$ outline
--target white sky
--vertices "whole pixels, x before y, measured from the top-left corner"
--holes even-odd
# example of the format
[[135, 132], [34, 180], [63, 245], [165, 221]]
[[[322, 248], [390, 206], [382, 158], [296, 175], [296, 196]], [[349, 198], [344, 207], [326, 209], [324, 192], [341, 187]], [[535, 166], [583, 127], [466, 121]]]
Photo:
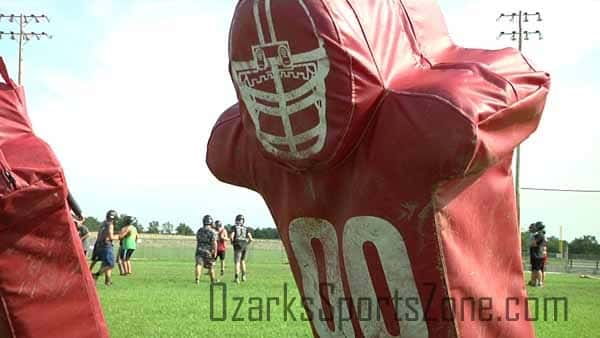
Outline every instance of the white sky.
[[[211, 176], [204, 163], [206, 143], [212, 126], [222, 111], [236, 100], [227, 71], [227, 34], [235, 1], [226, 0], [177, 0], [81, 1], [3, 0], [1, 11], [46, 11], [54, 21], [38, 28], [52, 31], [56, 37], [51, 41], [33, 43], [27, 46], [25, 80], [31, 117], [37, 132], [51, 144], [63, 163], [72, 190], [87, 214], [100, 217], [110, 208], [136, 216], [146, 225], [150, 220], [184, 222], [196, 228], [205, 212], [230, 224], [237, 213], [244, 213], [250, 226], [275, 226], [259, 194], [220, 183]], [[499, 12], [521, 10], [542, 12], [544, 22], [529, 22], [527, 29], [544, 31], [544, 41], [527, 40], [523, 52], [541, 69], [551, 73], [553, 80], [550, 98], [539, 130], [522, 148], [522, 186], [600, 189], [600, 137], [597, 131], [598, 107], [586, 104], [600, 92], [600, 35], [588, 27], [597, 26], [595, 15], [600, 12], [600, 1], [577, 0], [577, 8], [558, 1], [490, 1], [444, 0], [440, 3], [445, 14], [452, 37], [457, 43], [471, 47], [499, 48], [515, 43], [506, 38], [495, 40], [499, 30], [512, 31], [514, 26], [509, 21], [495, 22]], [[560, 224], [564, 225], [566, 240], [589, 233], [600, 238], [600, 222], [595, 212], [600, 206], [600, 194], [547, 193], [524, 191], [522, 195], [522, 215], [524, 225], [540, 219], [545, 222], [551, 235], [558, 235]], [[0, 40], [0, 51], [16, 74], [14, 44]], [[2, 21], [0, 30], [16, 29]]]

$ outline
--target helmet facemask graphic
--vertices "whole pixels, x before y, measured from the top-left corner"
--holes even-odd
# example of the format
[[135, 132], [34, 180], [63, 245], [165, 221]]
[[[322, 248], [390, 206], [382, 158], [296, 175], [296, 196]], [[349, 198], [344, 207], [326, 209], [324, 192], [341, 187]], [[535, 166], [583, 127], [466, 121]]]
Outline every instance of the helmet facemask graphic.
[[[315, 45], [315, 49], [294, 53], [290, 45], [293, 41], [277, 40], [270, 4], [271, 0], [264, 0], [267, 24], [268, 24], [270, 42], [265, 41], [259, 6], [261, 0], [254, 0], [253, 11], [259, 43], [251, 46], [253, 59], [244, 61], [231, 60], [231, 72], [242, 99], [254, 124], [257, 138], [266, 150], [274, 155], [288, 157], [294, 159], [304, 159], [321, 151], [324, 145], [327, 132], [326, 109], [326, 92], [325, 79], [329, 71], [329, 62], [323, 41], [318, 34], [314, 22], [303, 1], [297, 0], [313, 27]], [[309, 110], [316, 111], [317, 119], [305, 130], [298, 131], [298, 126], [293, 124], [294, 118], [304, 118], [299, 114], [307, 114]], [[267, 130], [260, 124], [263, 114], [272, 119], [274, 118], [280, 122], [282, 127], [282, 135]], [[289, 81], [296, 84], [292, 89], [289, 85]]]

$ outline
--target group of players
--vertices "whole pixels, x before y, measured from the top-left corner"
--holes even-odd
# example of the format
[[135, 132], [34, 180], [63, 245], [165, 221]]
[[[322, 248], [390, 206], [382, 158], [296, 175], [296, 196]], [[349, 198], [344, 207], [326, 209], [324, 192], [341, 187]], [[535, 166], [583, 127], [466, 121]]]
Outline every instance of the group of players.
[[547, 241], [545, 235], [545, 225], [541, 222], [531, 223], [529, 227], [528, 238], [531, 269], [531, 279], [528, 285], [535, 287], [544, 287], [545, 274], [544, 272], [547, 259]]
[[[220, 258], [220, 275], [223, 276], [225, 271], [225, 258], [228, 240], [233, 244], [235, 269], [234, 282], [247, 281], [246, 258], [249, 244], [253, 239], [252, 234], [245, 225], [244, 215], [236, 215], [235, 224], [229, 233], [220, 221], [214, 221], [210, 215], [204, 215], [203, 220], [203, 226], [196, 232], [196, 259], [195, 280], [198, 285], [203, 267], [208, 270], [212, 283], [219, 281], [215, 278], [214, 266], [216, 259]], [[92, 261], [90, 267], [91, 272], [98, 261], [102, 263], [100, 269], [91, 275], [96, 280], [103, 274], [107, 286], [112, 285], [112, 271], [115, 265], [115, 258], [113, 250], [113, 241], [118, 240], [120, 244], [116, 261], [121, 275], [126, 276], [132, 273], [131, 257], [136, 249], [139, 235], [136, 227], [132, 224], [134, 219], [126, 215], [124, 219], [125, 224], [117, 234], [115, 230], [115, 221], [117, 217], [117, 211], [109, 210], [106, 214], [105, 219], [102, 223], [92, 252]], [[82, 242], [84, 254], [87, 255], [89, 232], [83, 223], [83, 216], [73, 217]]]
[[[129, 216], [125, 216], [124, 221], [124, 226], [120, 229], [119, 233], [115, 233], [114, 224], [118, 214], [113, 210], [109, 210], [106, 214], [106, 219], [102, 222], [92, 253], [92, 261], [90, 267], [91, 272], [98, 261], [102, 262], [99, 270], [92, 275], [96, 281], [101, 275], [105, 275], [105, 285], [109, 286], [112, 285], [112, 270], [115, 265], [115, 259], [113, 249], [113, 240], [119, 240], [120, 245], [118, 251], [116, 262], [121, 276], [126, 276], [132, 273], [131, 257], [136, 249], [139, 235], [137, 229], [133, 224], [133, 218]], [[84, 254], [86, 254], [87, 242], [83, 241]], [[82, 224], [76, 220], [81, 235]]]
[[197, 245], [196, 250], [196, 260], [195, 281], [197, 285], [199, 283], [203, 267], [207, 269], [210, 276], [211, 284], [219, 281], [215, 276], [214, 266], [217, 256], [220, 260], [221, 266], [220, 275], [223, 276], [225, 272], [225, 257], [227, 242], [232, 241], [234, 252], [235, 271], [234, 282], [239, 284], [241, 275], [241, 281], [246, 281], [247, 276], [246, 263], [246, 258], [249, 244], [253, 239], [252, 234], [245, 225], [245, 220], [243, 215], [237, 215], [235, 218], [235, 224], [229, 234], [220, 221], [214, 221], [210, 215], [203, 216], [203, 227], [198, 230], [196, 234]]

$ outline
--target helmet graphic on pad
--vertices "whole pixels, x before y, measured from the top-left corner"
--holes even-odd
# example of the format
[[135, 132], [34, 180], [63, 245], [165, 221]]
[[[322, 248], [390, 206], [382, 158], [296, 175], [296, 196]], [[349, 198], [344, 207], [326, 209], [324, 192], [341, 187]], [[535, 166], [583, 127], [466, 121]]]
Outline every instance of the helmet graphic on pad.
[[330, 64], [322, 38], [318, 35], [315, 23], [303, 0], [295, 0], [305, 13], [305, 17], [296, 20], [308, 20], [314, 33], [310, 37], [310, 41], [294, 41], [294, 33], [283, 36], [284, 29], [278, 30], [274, 23], [271, 2], [278, 2], [267, 0], [253, 0], [252, 9], [257, 37], [256, 41], [248, 42], [248, 60], [230, 60], [231, 75], [255, 127], [256, 136], [266, 151], [274, 155], [295, 159], [305, 159], [320, 152], [324, 146], [327, 132], [326, 107], [326, 91], [325, 80], [329, 72]]

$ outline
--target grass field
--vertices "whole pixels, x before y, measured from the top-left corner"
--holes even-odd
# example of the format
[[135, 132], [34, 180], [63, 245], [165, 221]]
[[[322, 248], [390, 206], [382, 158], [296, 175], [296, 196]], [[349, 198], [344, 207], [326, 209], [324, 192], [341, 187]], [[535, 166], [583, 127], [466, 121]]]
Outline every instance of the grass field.
[[[98, 281], [98, 287], [105, 314], [112, 337], [203, 337], [207, 336], [230, 337], [304, 337], [312, 335], [308, 323], [301, 320], [300, 314], [304, 312], [288, 265], [282, 264], [280, 252], [275, 250], [255, 250], [250, 253], [248, 259], [249, 270], [248, 281], [240, 284], [232, 283], [232, 253], [228, 251], [226, 274], [222, 279], [226, 283], [227, 291], [220, 287], [214, 289], [214, 317], [222, 318], [223, 303], [222, 298], [226, 291], [226, 309], [227, 319], [211, 321], [209, 277], [204, 275], [199, 286], [194, 283], [194, 263], [192, 249], [189, 261], [134, 261], [134, 274], [126, 277], [114, 276], [114, 285], [108, 288]], [[284, 320], [283, 303], [284, 283], [289, 285], [288, 296], [297, 298], [291, 307], [295, 320], [288, 314], [288, 320]], [[266, 297], [277, 297], [281, 299], [279, 306], [271, 302], [270, 318], [267, 319]], [[243, 297], [238, 315], [234, 318], [239, 301], [238, 297]], [[262, 311], [257, 310], [258, 304], [262, 301]], [[259, 297], [251, 301], [250, 297]]]
[[[252, 251], [248, 259], [249, 269], [249, 280], [238, 285], [232, 282], [232, 254], [228, 251], [226, 274], [222, 279], [227, 287], [216, 287], [213, 291], [214, 299], [212, 317], [216, 320], [211, 320], [209, 276], [203, 276], [200, 286], [194, 283], [193, 249], [188, 260], [182, 260], [181, 254], [170, 256], [172, 260], [134, 260], [134, 274], [126, 277], [114, 276], [114, 286], [108, 288], [98, 281], [98, 289], [112, 337], [203, 337], [207, 336], [230, 337], [310, 337], [311, 333], [308, 323], [303, 320], [304, 312], [288, 265], [282, 263], [281, 251], [274, 246], [260, 247]], [[549, 318], [546, 322], [541, 317], [535, 324], [537, 336], [542, 338], [561, 337], [600, 337], [600, 324], [596, 316], [600, 308], [600, 280], [581, 279], [578, 275], [548, 274], [546, 288], [529, 288], [529, 297], [567, 297], [567, 321], [560, 310], [558, 319], [554, 322], [552, 312], [548, 311]], [[284, 285], [287, 285], [287, 303], [295, 296], [295, 302], [290, 306], [291, 312], [284, 318]], [[543, 317], [543, 302], [539, 301], [539, 316]], [[164, 248], [165, 254], [174, 253], [170, 249]], [[279, 298], [279, 305], [273, 298], [270, 302], [267, 297]], [[226, 310], [223, 304], [222, 297], [226, 298]]]

